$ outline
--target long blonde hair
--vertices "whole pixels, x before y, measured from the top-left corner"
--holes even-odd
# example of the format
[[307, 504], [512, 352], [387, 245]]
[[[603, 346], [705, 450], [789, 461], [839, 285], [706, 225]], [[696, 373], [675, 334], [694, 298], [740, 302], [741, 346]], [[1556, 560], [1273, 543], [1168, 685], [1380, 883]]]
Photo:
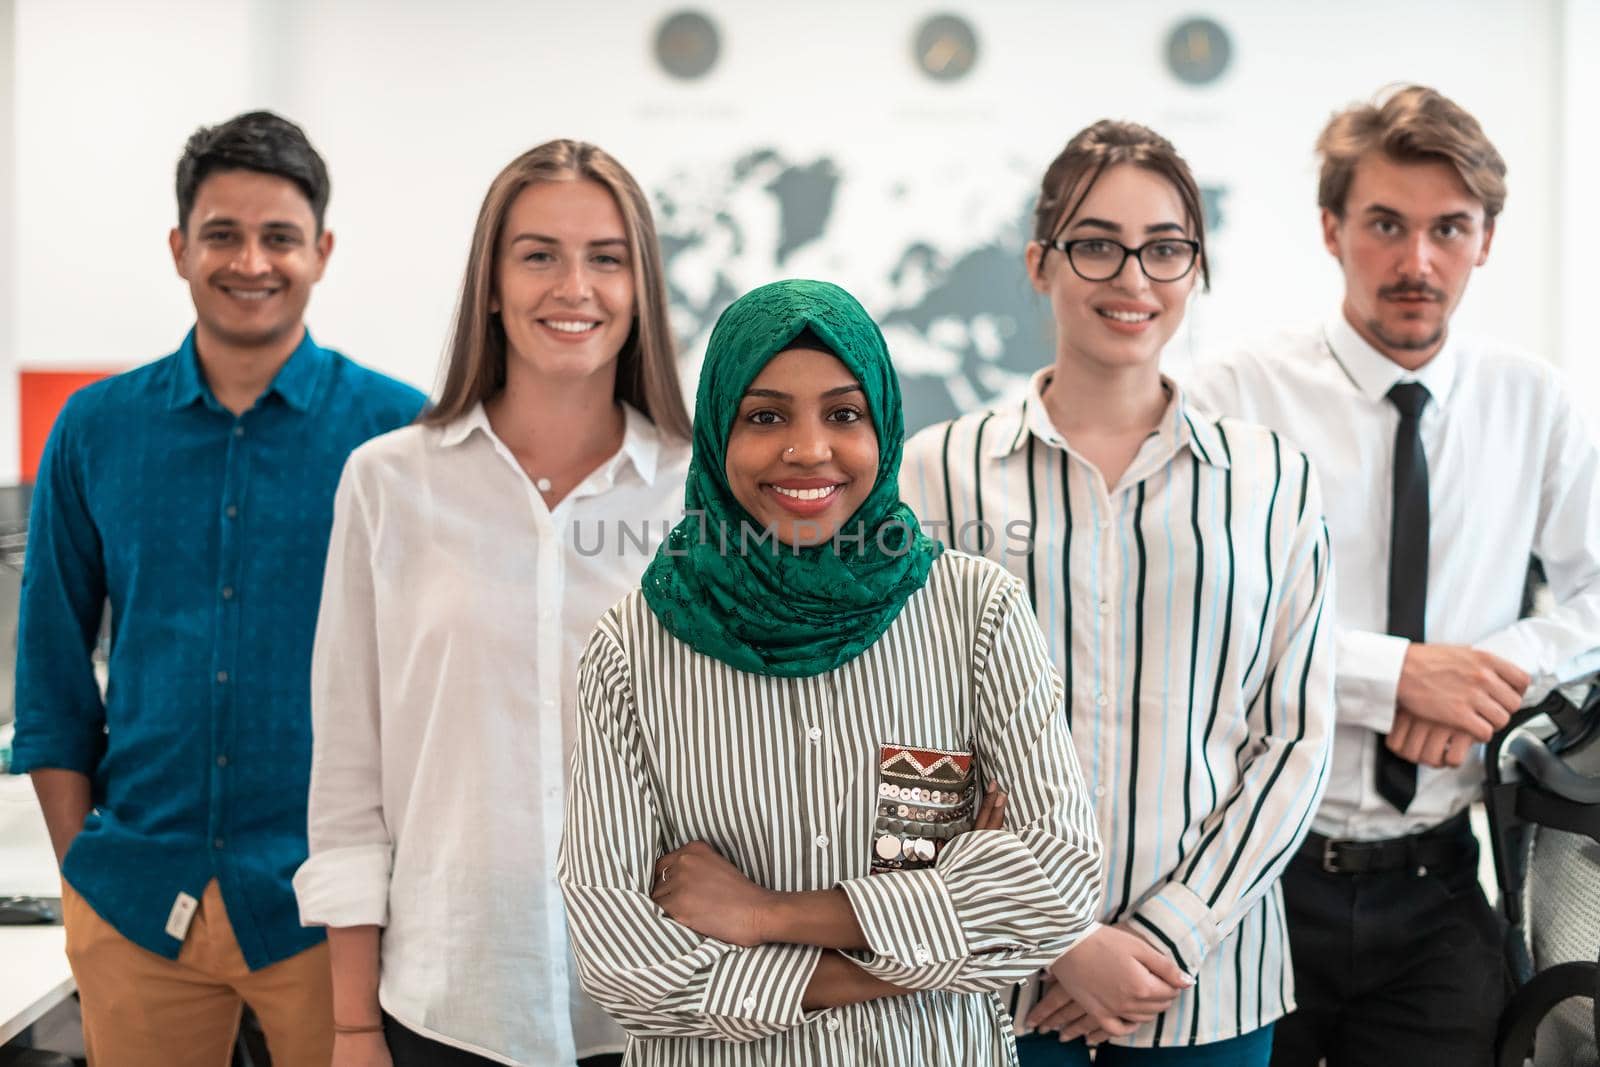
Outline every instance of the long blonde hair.
[[587, 143], [560, 138], [540, 145], [511, 161], [492, 181], [477, 218], [446, 360], [439, 400], [419, 420], [432, 425], [446, 424], [499, 393], [505, 386], [507, 348], [505, 331], [498, 315], [490, 311], [498, 243], [512, 204], [524, 189], [535, 182], [581, 179], [593, 181], [609, 189], [622, 215], [634, 278], [636, 316], [630, 334], [619, 352], [615, 396], [639, 410], [665, 432], [687, 441], [692, 425], [682, 395], [668, 319], [664, 272], [653, 218], [646, 197], [632, 175], [604, 150]]

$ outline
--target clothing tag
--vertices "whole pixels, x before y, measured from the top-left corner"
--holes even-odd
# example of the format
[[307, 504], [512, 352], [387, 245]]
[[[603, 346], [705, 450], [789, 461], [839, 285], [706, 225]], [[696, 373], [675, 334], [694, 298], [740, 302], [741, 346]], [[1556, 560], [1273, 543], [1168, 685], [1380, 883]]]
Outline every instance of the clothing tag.
[[198, 906], [197, 899], [184, 892], [179, 892], [175, 900], [165, 925], [165, 932], [170, 936], [180, 941], [184, 939]]

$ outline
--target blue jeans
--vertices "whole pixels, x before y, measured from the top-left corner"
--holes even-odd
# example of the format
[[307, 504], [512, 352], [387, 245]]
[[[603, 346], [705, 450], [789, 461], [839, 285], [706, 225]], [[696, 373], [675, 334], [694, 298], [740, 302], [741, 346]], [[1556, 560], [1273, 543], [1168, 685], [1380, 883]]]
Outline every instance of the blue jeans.
[[1100, 1045], [1091, 1061], [1090, 1050], [1082, 1039], [1064, 1044], [1051, 1033], [1033, 1033], [1018, 1039], [1017, 1046], [1021, 1067], [1089, 1067], [1092, 1061], [1094, 1067], [1267, 1067], [1271, 1055], [1273, 1025], [1234, 1038], [1203, 1045], [1142, 1048]]

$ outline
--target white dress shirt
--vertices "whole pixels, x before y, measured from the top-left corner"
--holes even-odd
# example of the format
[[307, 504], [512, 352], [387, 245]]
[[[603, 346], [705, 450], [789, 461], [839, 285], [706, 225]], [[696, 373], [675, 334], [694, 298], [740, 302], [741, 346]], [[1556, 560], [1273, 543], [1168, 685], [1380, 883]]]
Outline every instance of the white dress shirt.
[[380, 1000], [385, 1012], [425, 1036], [505, 1063], [546, 1065], [623, 1049], [626, 1037], [575, 983], [555, 869], [563, 816], [566, 767], [576, 736], [576, 663], [597, 619], [638, 584], [643, 568], [681, 510], [689, 449], [660, 436], [651, 422], [629, 407], [622, 447], [551, 511], [479, 407], [445, 427], [412, 426], [375, 439], [352, 453], [339, 487], [312, 668], [314, 743], [307, 860], [294, 879], [303, 923], [335, 926], [382, 924]]
[[[1307, 458], [1265, 428], [1229, 418], [1214, 422], [1193, 412], [1175, 387], [1163, 417], [1115, 486], [1068, 444], [1043, 407], [1048, 370], [1036, 374], [1024, 399], [923, 430], [906, 445], [900, 492], [930, 533], [966, 551], [979, 550], [1020, 578], [1065, 684], [1065, 716], [1092, 798], [1103, 846], [1101, 923], [1120, 923], [1168, 953], [1196, 980], [1160, 1017], [1112, 1043], [1142, 1048], [1223, 1041], [1270, 1024], [1296, 1006], [1278, 877], [1307, 830], [1326, 778], [1333, 721], [1333, 643], [1325, 638], [1330, 565], [1321, 498]], [[1039, 991], [1034, 983], [1021, 990], [1012, 1014], [1024, 1019]]]
[[[1385, 395], [1397, 381], [1420, 381], [1432, 397], [1420, 416], [1430, 491], [1429, 562], [1425, 632], [1428, 642], [1470, 645], [1495, 653], [1527, 671], [1533, 679], [1525, 703], [1600, 666], [1600, 454], [1591, 428], [1550, 366], [1480, 339], [1451, 335], [1442, 349], [1416, 373], [1409, 373], [1369, 345], [1340, 314], [1321, 328], [1198, 363], [1188, 385], [1201, 404], [1275, 427], [1311, 456], [1322, 482], [1339, 575], [1337, 684], [1338, 718], [1331, 781], [1313, 828], [1331, 837], [1369, 840], [1400, 836], [1436, 825], [1470, 805], [1482, 787], [1481, 745], [1459, 769], [1419, 767], [1417, 795], [1402, 815], [1376, 792], [1376, 736], [1390, 731], [1407, 640], [1386, 634], [1394, 442], [1400, 414]], [[1518, 619], [1530, 553], [1542, 561], [1558, 606], [1540, 618]]]

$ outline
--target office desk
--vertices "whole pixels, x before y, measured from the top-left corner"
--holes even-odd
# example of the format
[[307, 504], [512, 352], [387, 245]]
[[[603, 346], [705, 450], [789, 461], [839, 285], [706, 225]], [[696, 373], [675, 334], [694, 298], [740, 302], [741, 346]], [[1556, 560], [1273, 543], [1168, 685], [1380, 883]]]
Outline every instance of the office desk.
[[[0, 1046], [13, 1038], [73, 992], [75, 987], [64, 952], [65, 932], [60, 925], [0, 926]], [[24, 776], [0, 775], [0, 895], [60, 896], [60, 882], [48, 835], [29, 780]]]
[[73, 993], [75, 985], [64, 954], [64, 930], [59, 926], [19, 926], [0, 928], [0, 1007], [0, 1045], [4, 1045]]

